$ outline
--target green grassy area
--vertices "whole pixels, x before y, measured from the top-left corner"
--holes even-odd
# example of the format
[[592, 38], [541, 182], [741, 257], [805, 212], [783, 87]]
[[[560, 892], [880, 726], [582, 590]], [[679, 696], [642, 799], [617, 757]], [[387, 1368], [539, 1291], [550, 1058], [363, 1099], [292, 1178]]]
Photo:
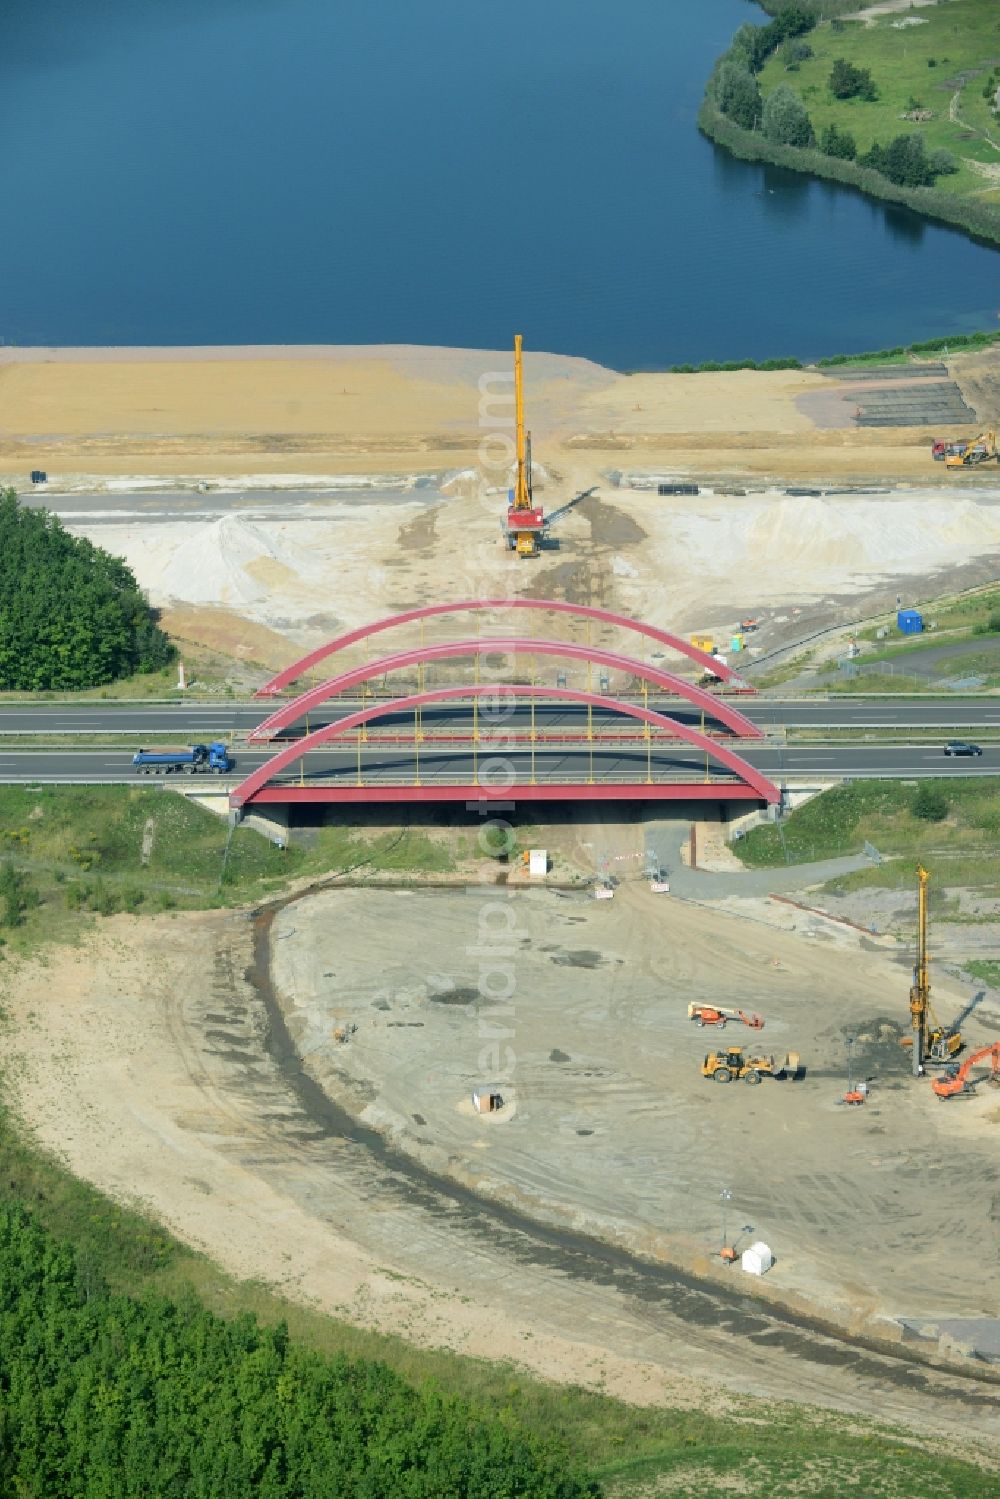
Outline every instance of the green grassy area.
[[810, 665], [815, 651], [811, 649], [788, 660], [783, 661], [759, 675], [754, 673], [752, 679], [755, 688], [762, 690], [779, 686], [801, 674]]
[[813, 1410], [742, 1396], [738, 1412], [718, 1416], [698, 1411], [628, 1405], [598, 1393], [544, 1383], [507, 1365], [412, 1346], [400, 1338], [368, 1331], [286, 1301], [260, 1284], [237, 1282], [138, 1214], [107, 1199], [28, 1142], [0, 1110], [0, 1199], [26, 1205], [48, 1231], [71, 1245], [84, 1285], [136, 1296], [163, 1295], [179, 1301], [192, 1294], [213, 1311], [228, 1318], [250, 1313], [266, 1326], [286, 1321], [291, 1338], [324, 1353], [383, 1361], [417, 1387], [434, 1387], [472, 1401], [479, 1409], [540, 1436], [554, 1436], [566, 1444], [613, 1499], [631, 1499], [649, 1493], [716, 1499], [734, 1493], [733, 1480], [749, 1499], [787, 1493], [833, 1494], [849, 1490], [895, 1498], [985, 1499], [993, 1479], [972, 1464], [936, 1454], [855, 1417], [845, 1420]]
[[409, 827], [362, 836], [344, 823], [317, 828], [282, 850], [245, 825], [231, 832], [224, 819], [178, 794], [160, 788], [0, 786], [0, 877], [12, 870], [20, 889], [16, 910], [6, 911], [0, 900], [0, 939], [10, 952], [32, 951], [42, 941], [74, 939], [86, 914], [194, 908], [244, 902], [278, 890], [292, 877], [322, 876], [350, 869], [360, 873], [446, 872], [454, 866], [450, 846], [440, 834]]
[[1000, 961], [990, 960], [972, 960], [964, 964], [964, 970], [990, 987], [1000, 989]]
[[935, 622], [939, 630], [982, 627], [988, 624], [992, 616], [1000, 615], [1000, 586], [990, 585], [966, 593], [945, 596], [928, 605], [925, 611]]
[[[881, 853], [896, 860], [846, 876], [842, 887], [913, 885], [913, 870], [918, 859], [932, 860], [941, 871], [934, 898], [940, 899], [942, 885], [964, 885], [992, 892], [1000, 882], [1000, 778], [929, 778], [917, 784], [900, 781], [860, 781], [831, 789], [792, 812], [779, 827], [769, 824], [752, 830], [732, 846], [742, 861], [752, 867], [778, 866], [860, 853], [866, 839]], [[929, 822], [914, 812], [917, 795], [937, 791], [944, 799], [946, 816]]]
[[[984, 852], [964, 854], [951, 848], [922, 847], [912, 857], [905, 855], [892, 858], [880, 866], [870, 866], [832, 878], [821, 887], [824, 892], [837, 895], [869, 889], [898, 890], [912, 898], [915, 887], [915, 868], [919, 857], [932, 863], [934, 880], [930, 896], [932, 915], [951, 921], [968, 920], [978, 922], [981, 918], [961, 918], [957, 898], [947, 892], [960, 888], [974, 890], [983, 895], [993, 896], [1000, 893], [997, 868], [997, 850], [995, 846]], [[875, 844], [884, 853], [881, 844]]]
[[179, 701], [206, 700], [223, 704], [235, 698], [246, 699], [273, 674], [271, 669], [253, 661], [239, 660], [209, 647], [171, 636], [171, 642], [184, 662], [188, 684], [184, 690], [177, 689], [178, 665], [176, 661], [156, 671], [139, 672], [107, 684], [71, 690], [0, 691], [0, 702], [54, 702], [85, 705], [89, 703], [112, 701]]
[[[936, 191], [1000, 205], [1000, 170], [992, 182], [969, 162], [1000, 169], [1000, 126], [982, 97], [982, 87], [994, 64], [1000, 63], [1000, 15], [994, 0], [948, 0], [944, 4], [882, 16], [872, 25], [843, 21], [836, 29], [828, 22], [819, 24], [806, 38], [815, 53], [790, 72], [779, 53], [771, 57], [759, 75], [765, 97], [781, 82], [793, 88], [808, 109], [817, 137], [829, 123], [854, 135], [860, 155], [877, 140], [884, 144], [902, 132], [920, 132], [929, 151], [945, 148], [961, 163], [957, 174], [937, 178]], [[878, 101], [834, 99], [827, 84], [832, 64], [838, 58], [870, 70], [878, 90]], [[933, 112], [932, 120], [919, 124], [899, 118], [916, 103]], [[917, 17], [922, 24], [899, 28], [899, 21]], [[948, 118], [954, 96], [960, 122]]]
[[[904, 635], [896, 626], [895, 613], [886, 615], [857, 632], [857, 640], [874, 649], [865, 649], [858, 659], [859, 675], [850, 678], [842, 673], [836, 663], [828, 663], [821, 671], [821, 690], [839, 693], [904, 693], [919, 694], [939, 692], [941, 680], [965, 676], [981, 676], [985, 690], [1000, 687], [1000, 648], [995, 648], [1000, 634], [994, 627], [1000, 619], [1000, 588], [991, 585], [958, 595], [947, 595], [920, 607], [926, 622], [935, 626], [916, 637]], [[964, 645], [969, 648], [935, 661], [931, 659], [919, 677], [907, 668], [920, 665], [921, 659], [945, 646]], [[874, 664], [892, 663], [893, 673], [872, 671]]]
[[82, 703], [113, 700], [175, 699], [179, 701], [190, 694], [176, 690], [178, 671], [175, 664], [158, 671], [138, 673], [103, 686], [83, 688], [78, 690], [6, 691], [0, 692], [0, 703], [15, 702], [78, 702]]
[[857, 676], [848, 676], [838, 673], [822, 680], [821, 685], [806, 689], [810, 693], [849, 695], [878, 695], [893, 694], [915, 696], [940, 693], [940, 689], [923, 679], [911, 674], [897, 674], [868, 672], [860, 671]]
[[1000, 587], [991, 584], [962, 594], [941, 596], [918, 606], [928, 628], [918, 636], [906, 635], [897, 628], [895, 611], [881, 616], [856, 632], [856, 639], [876, 647], [875, 651], [866, 651], [863, 659], [867, 662], [904, 658], [909, 654], [919, 654], [935, 649], [941, 645], [969, 641], [973, 644], [998, 637], [999, 632], [991, 626], [1000, 618]]

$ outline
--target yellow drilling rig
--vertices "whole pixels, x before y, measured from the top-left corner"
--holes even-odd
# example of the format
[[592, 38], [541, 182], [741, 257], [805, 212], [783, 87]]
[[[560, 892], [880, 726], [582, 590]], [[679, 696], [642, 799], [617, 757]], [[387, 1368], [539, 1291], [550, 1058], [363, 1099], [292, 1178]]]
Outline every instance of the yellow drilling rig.
[[509, 493], [506, 526], [507, 547], [521, 557], [535, 557], [538, 553], [538, 539], [545, 525], [542, 507], [534, 504], [532, 490], [530, 435], [525, 433], [524, 412], [522, 354], [522, 335], [516, 334], [514, 341], [515, 404], [516, 410], [516, 454], [517, 464], [515, 486]]
[[946, 1061], [955, 1056], [962, 1046], [961, 1034], [956, 1030], [944, 1027], [939, 1024], [931, 1006], [927, 942], [927, 908], [929, 873], [922, 865], [918, 865], [918, 913], [916, 958], [910, 995], [910, 1009], [912, 1030], [912, 1070], [914, 1076], [922, 1076], [925, 1060]]

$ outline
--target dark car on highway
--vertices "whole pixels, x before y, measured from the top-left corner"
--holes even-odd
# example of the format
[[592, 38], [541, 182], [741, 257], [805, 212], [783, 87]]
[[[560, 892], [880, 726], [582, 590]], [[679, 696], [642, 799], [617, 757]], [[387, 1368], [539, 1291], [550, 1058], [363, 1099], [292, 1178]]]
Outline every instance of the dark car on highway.
[[951, 740], [944, 745], [944, 756], [981, 756], [983, 752], [981, 746], [967, 741]]

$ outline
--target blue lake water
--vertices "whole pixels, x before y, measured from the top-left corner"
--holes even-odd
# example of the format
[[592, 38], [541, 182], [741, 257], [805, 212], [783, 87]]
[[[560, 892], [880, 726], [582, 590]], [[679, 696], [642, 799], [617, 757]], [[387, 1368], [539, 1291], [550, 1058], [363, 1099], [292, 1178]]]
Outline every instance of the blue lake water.
[[998, 252], [849, 191], [730, 158], [698, 135], [694, 117], [711, 64], [742, 20], [765, 18], [748, 0], [506, 0], [502, 7], [456, 0], [12, 0], [0, 9], [0, 339], [21, 344], [342, 343], [405, 342], [505, 348], [518, 328], [531, 348], [585, 355], [619, 368], [652, 368], [689, 360], [822, 354], [998, 325]]

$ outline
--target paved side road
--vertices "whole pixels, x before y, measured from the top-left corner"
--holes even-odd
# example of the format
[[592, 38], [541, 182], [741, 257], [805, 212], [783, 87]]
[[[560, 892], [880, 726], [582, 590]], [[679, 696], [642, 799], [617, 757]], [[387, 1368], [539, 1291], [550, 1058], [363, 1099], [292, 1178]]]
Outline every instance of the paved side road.
[[664, 820], [647, 824], [646, 841], [669, 872], [671, 894], [694, 900], [720, 900], [736, 896], [755, 897], [798, 891], [868, 866], [868, 860], [861, 854], [775, 868], [722, 872], [692, 869], [682, 861], [682, 850], [689, 844], [691, 824]]

